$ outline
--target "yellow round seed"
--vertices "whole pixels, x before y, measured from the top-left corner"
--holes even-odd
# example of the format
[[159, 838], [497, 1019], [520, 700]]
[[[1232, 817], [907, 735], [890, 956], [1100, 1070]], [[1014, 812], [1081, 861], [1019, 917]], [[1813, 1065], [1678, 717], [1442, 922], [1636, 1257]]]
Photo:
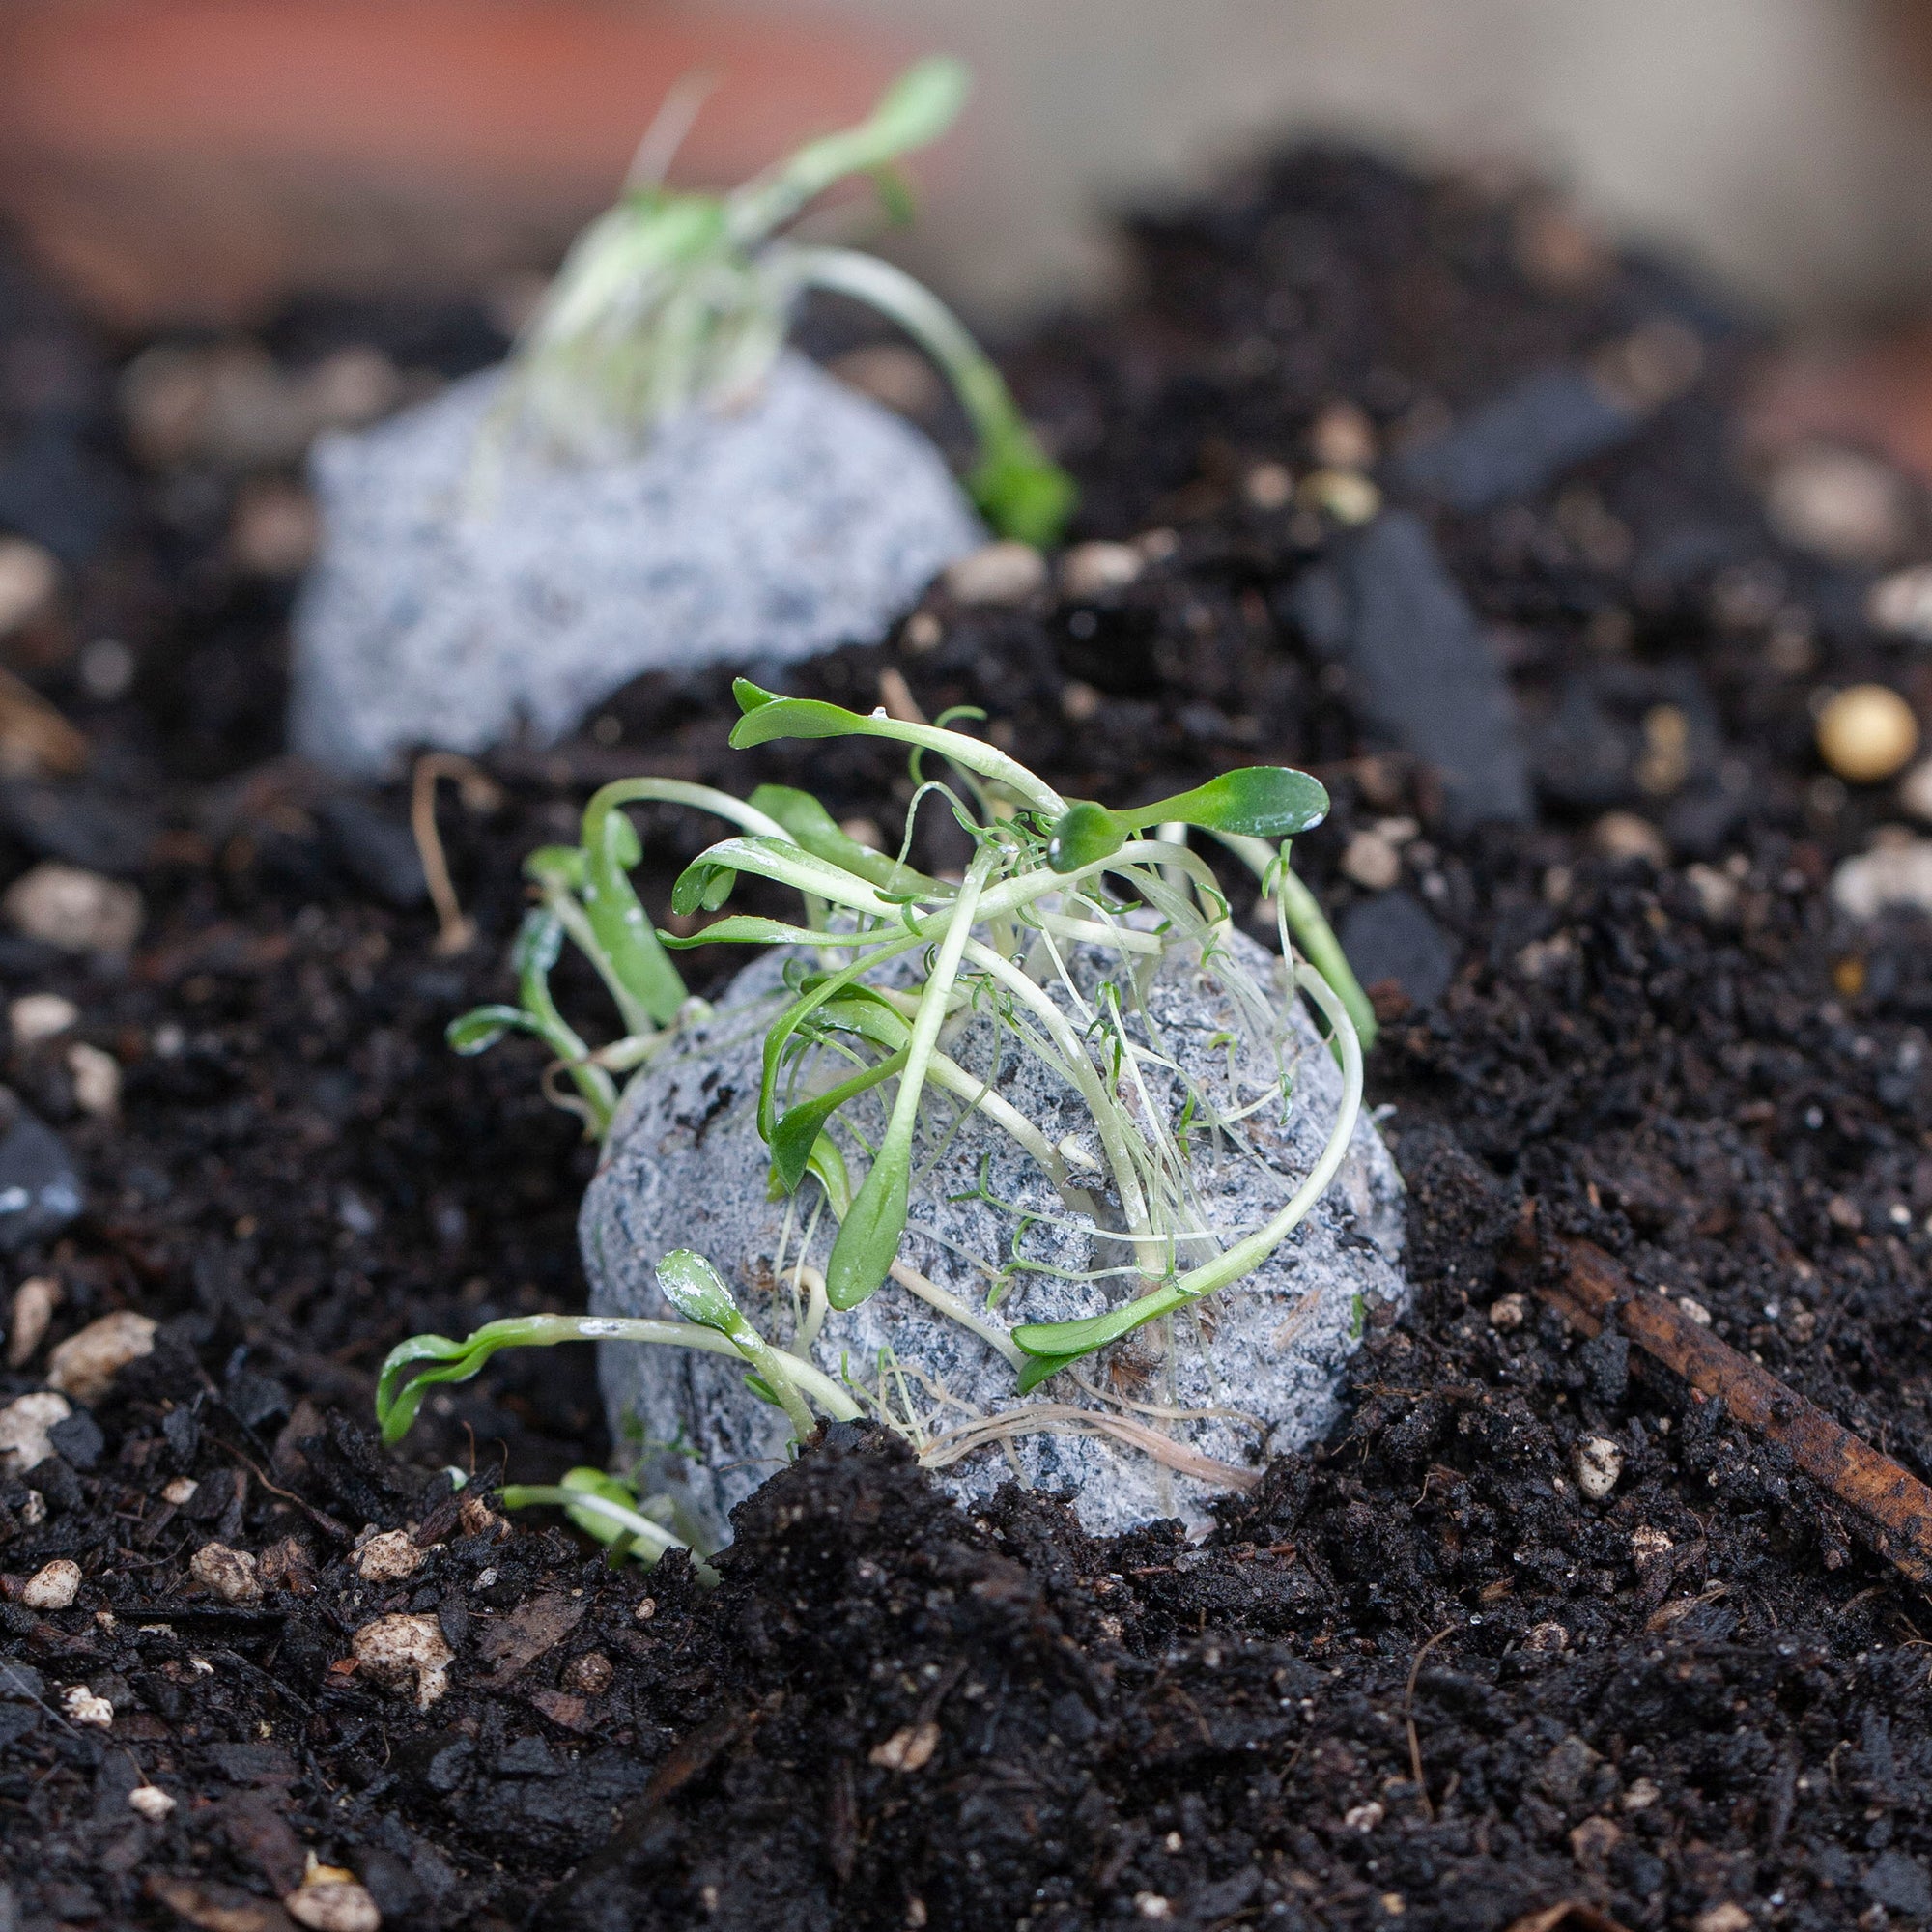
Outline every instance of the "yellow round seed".
[[1839, 692], [1825, 704], [1817, 719], [1816, 741], [1823, 759], [1838, 777], [1857, 783], [1877, 783], [1893, 777], [1911, 761], [1919, 742], [1919, 726], [1912, 707], [1898, 693], [1884, 685], [1861, 684]]

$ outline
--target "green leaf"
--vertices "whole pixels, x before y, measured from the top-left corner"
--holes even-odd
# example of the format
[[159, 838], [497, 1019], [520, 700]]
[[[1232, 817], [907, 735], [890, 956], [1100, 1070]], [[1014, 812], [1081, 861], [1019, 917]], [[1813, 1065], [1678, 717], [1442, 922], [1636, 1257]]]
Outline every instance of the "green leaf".
[[809, 852], [887, 892], [903, 896], [934, 891], [937, 884], [887, 855], [863, 845], [845, 834], [819, 800], [804, 790], [765, 783], [753, 792], [748, 803], [781, 824]]
[[1110, 856], [1125, 842], [1126, 831], [1118, 815], [1094, 802], [1078, 802], [1071, 806], [1051, 827], [1047, 855], [1049, 867], [1056, 872], [1067, 873]]
[[655, 1272], [660, 1289], [683, 1318], [729, 1336], [743, 1324], [743, 1317], [721, 1275], [705, 1257], [685, 1248], [668, 1252], [656, 1264]]
[[735, 915], [711, 923], [694, 934], [680, 935], [660, 929], [657, 936], [661, 944], [670, 950], [687, 950], [707, 944], [725, 943], [816, 946], [833, 945], [859, 945], [867, 943], [867, 935], [832, 935], [758, 916]]
[[1065, 1321], [1022, 1323], [1011, 1331], [1011, 1339], [1024, 1353], [1054, 1364], [1043, 1373], [1049, 1374], [1122, 1338], [1176, 1307], [1188, 1298], [1169, 1286], [1094, 1317]]
[[557, 963], [564, 934], [561, 923], [554, 914], [542, 907], [535, 907], [526, 913], [512, 946], [510, 963], [520, 980], [545, 979]]
[[896, 1256], [909, 1206], [910, 1162], [890, 1146], [883, 1146], [840, 1226], [826, 1266], [827, 1298], [833, 1309], [847, 1310], [867, 1300], [886, 1278]]
[[471, 1056], [487, 1050], [511, 1031], [524, 1031], [543, 1037], [547, 1030], [538, 1019], [520, 1009], [504, 1005], [484, 1005], [450, 1021], [445, 1031], [446, 1043], [459, 1055]]
[[1070, 476], [1043, 454], [1034, 437], [1022, 427], [1019, 436], [1009, 436], [976, 466], [967, 478], [968, 492], [985, 519], [1000, 536], [1044, 549], [1058, 543], [1078, 501], [1080, 492]]
[[787, 1110], [780, 1120], [770, 1141], [773, 1173], [784, 1192], [794, 1192], [806, 1173], [822, 1129], [839, 1108], [901, 1071], [907, 1058], [903, 1048], [885, 1061]]
[[1264, 838], [1292, 838], [1318, 824], [1326, 816], [1330, 801], [1323, 785], [1310, 775], [1285, 767], [1265, 766], [1240, 769], [1222, 775], [1196, 789], [1115, 814], [1125, 827], [1136, 829], [1176, 820], [1216, 832]]
[[552, 889], [574, 890], [581, 888], [585, 878], [585, 856], [581, 846], [553, 844], [536, 848], [526, 857], [523, 867], [525, 876], [536, 884]]

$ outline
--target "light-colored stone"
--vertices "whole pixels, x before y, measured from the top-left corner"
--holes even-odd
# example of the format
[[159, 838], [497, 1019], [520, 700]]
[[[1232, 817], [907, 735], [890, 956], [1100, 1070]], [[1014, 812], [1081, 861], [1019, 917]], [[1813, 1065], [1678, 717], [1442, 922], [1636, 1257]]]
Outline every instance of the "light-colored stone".
[[1703, 1910], [1692, 1919], [1692, 1932], [1751, 1932], [1754, 1921], [1749, 1910], [1738, 1902], [1726, 1900]]
[[1133, 584], [1143, 573], [1147, 561], [1133, 545], [1093, 540], [1073, 547], [1063, 557], [1060, 568], [1060, 585], [1065, 596], [1078, 600], [1100, 600]]
[[1548, 1620], [1533, 1625], [1523, 1637], [1523, 1647], [1529, 1651], [1543, 1653], [1559, 1653], [1569, 1648], [1570, 1638], [1568, 1631], [1561, 1623]]
[[922, 1771], [935, 1753], [942, 1735], [937, 1722], [927, 1721], [898, 1730], [868, 1751], [868, 1762], [878, 1767], [908, 1775]]
[[1932, 823], [1932, 757], [1914, 765], [1899, 781], [1898, 800], [1901, 808], [1921, 822]]
[[44, 1338], [61, 1295], [60, 1286], [53, 1277], [34, 1276], [19, 1284], [13, 1293], [7, 1354], [8, 1367], [18, 1370], [29, 1361]]
[[1889, 686], [1865, 683], [1837, 692], [1821, 707], [1816, 724], [1816, 741], [1821, 756], [1837, 777], [1855, 783], [1877, 783], [1892, 778], [1905, 768], [1919, 747], [1919, 727], [1912, 706]]
[[1870, 920], [1889, 906], [1910, 907], [1932, 914], [1932, 839], [1882, 832], [1866, 852], [1842, 861], [1833, 873], [1830, 891], [1834, 903], [1856, 920]]
[[0, 1472], [22, 1475], [54, 1453], [48, 1432], [73, 1412], [71, 1404], [62, 1394], [43, 1390], [20, 1396], [0, 1410]]
[[39, 616], [52, 601], [61, 582], [60, 564], [46, 549], [22, 537], [0, 536], [0, 637], [5, 637]]
[[1509, 1293], [1500, 1296], [1491, 1304], [1488, 1314], [1489, 1322], [1499, 1331], [1507, 1332], [1521, 1327], [1527, 1316], [1527, 1302], [1525, 1296], [1518, 1293]]
[[1377, 438], [1373, 423], [1365, 412], [1354, 402], [1343, 400], [1324, 405], [1318, 412], [1309, 431], [1309, 445], [1318, 465], [1326, 469], [1361, 471], [1373, 467], [1377, 453]]
[[52, 991], [22, 995], [9, 1004], [8, 1011], [10, 1031], [14, 1046], [19, 1049], [26, 1049], [71, 1029], [79, 1021], [79, 1009], [70, 1000]]
[[127, 952], [138, 936], [144, 916], [141, 895], [131, 886], [59, 861], [45, 859], [14, 881], [0, 900], [0, 908], [15, 930], [25, 936], [67, 952], [115, 954]]
[[1063, 715], [1070, 722], [1080, 724], [1088, 722], [1097, 715], [1104, 702], [1101, 693], [1092, 685], [1080, 680], [1069, 679], [1062, 687], [1060, 698]]
[[1243, 495], [1250, 507], [1265, 512], [1272, 512], [1286, 507], [1293, 497], [1293, 479], [1290, 470], [1278, 462], [1262, 462], [1249, 470], [1243, 484]]
[[112, 1727], [115, 1708], [109, 1699], [93, 1691], [85, 1685], [75, 1685], [68, 1688], [62, 1694], [61, 1707], [70, 1720], [76, 1724], [105, 1729]]
[[1918, 564], [1889, 574], [1874, 584], [1867, 597], [1866, 611], [1871, 622], [1879, 629], [1923, 643], [1932, 641], [1932, 564]]
[[[1327, 1427], [1370, 1301], [1404, 1302], [1402, 1188], [1392, 1162], [1365, 1117], [1334, 1183], [1287, 1242], [1253, 1274], [1174, 1321], [1171, 1339], [1152, 1327], [1080, 1366], [1081, 1377], [1125, 1402], [1219, 1412], [1172, 1424], [1174, 1449], [1229, 1466], [1231, 1477], [1177, 1470], [1151, 1458], [1128, 1432], [1019, 1435], [1009, 1457], [987, 1446], [938, 1472], [961, 1499], [982, 1501], [1018, 1470], [1031, 1485], [1066, 1492], [1089, 1529], [1100, 1534], [1166, 1516], [1205, 1526], [1208, 1503], [1272, 1455], [1303, 1444]], [[794, 1333], [790, 1287], [773, 1279], [789, 1205], [769, 1197], [767, 1152], [754, 1125], [761, 1036], [777, 1009], [786, 955], [774, 952], [744, 971], [714, 1012], [652, 1063], [628, 1093], [580, 1219], [593, 1315], [666, 1315], [652, 1266], [671, 1247], [707, 1253], [766, 1334], [782, 1343]], [[746, 1397], [740, 1367], [712, 1354], [604, 1344], [601, 1374], [618, 1439], [693, 1443], [694, 1462], [656, 1451], [639, 1473], [647, 1490], [670, 1490], [721, 1540], [727, 1512], [783, 1462], [789, 1428], [781, 1412]], [[969, 1257], [1005, 1258], [1016, 1234], [1013, 1214], [976, 1196], [982, 1180], [992, 1199], [1040, 1216], [1024, 1237], [1027, 1260], [1073, 1273], [1117, 1265], [1120, 1251], [1010, 1139], [973, 1116], [948, 1144], [913, 1203], [899, 1259], [972, 1305], [984, 1305], [988, 1277]], [[827, 1319], [813, 1355], [835, 1377], [845, 1359], [873, 1378], [884, 1350], [904, 1365], [934, 1435], [960, 1426], [967, 1409], [937, 1406], [932, 1389], [987, 1416], [1045, 1399], [1071, 1406], [1079, 1429], [1148, 1420], [1144, 1409], [1104, 1402], [1065, 1374], [1032, 1398], [1017, 1397], [1015, 1370], [988, 1345], [890, 1280], [866, 1303]], [[1246, 1121], [1247, 1155], [1195, 1135], [1193, 1183], [1216, 1228], [1248, 1230], [1265, 1222], [1300, 1184], [1324, 1145], [1340, 1095], [1340, 1071], [1299, 1011], [1289, 1041], [1293, 1100], [1287, 1122], [1264, 1108]], [[1177, 957], [1154, 979], [1149, 998], [1165, 1047], [1217, 1109], [1231, 1114], [1227, 1038], [1243, 1025], [1222, 984]], [[1056, 1145], [1090, 1147], [1094, 1122], [1078, 1096], [1008, 1038], [1000, 1050], [999, 1091]], [[1093, 1316], [1126, 1293], [1121, 1281], [1017, 1272], [996, 1313], [999, 1324]], [[971, 1073], [992, 1073], [997, 1039], [991, 1021], [977, 1019], [946, 1048]], [[1271, 984], [1280, 963], [1237, 933], [1234, 952], [1256, 981]], [[1148, 1067], [1151, 1093], [1179, 1118], [1179, 1084]], [[1073, 948], [1073, 974], [1091, 992], [1099, 976], [1098, 955]], [[821, 1227], [807, 1262], [823, 1265], [830, 1231]], [[911, 961], [881, 967], [881, 980], [905, 982]], [[794, 1213], [786, 1267], [796, 1259], [804, 1216]], [[854, 1123], [871, 1135], [880, 1122], [860, 1109]]]
[[193, 1580], [230, 1605], [247, 1605], [260, 1602], [264, 1595], [257, 1561], [251, 1553], [236, 1549], [219, 1543], [212, 1542], [196, 1550], [188, 1566]]
[[425, 1557], [406, 1529], [376, 1534], [360, 1547], [355, 1555], [356, 1573], [366, 1581], [378, 1584], [389, 1584], [406, 1579], [421, 1567]]
[[76, 1598], [82, 1579], [81, 1569], [72, 1559], [61, 1558], [47, 1563], [21, 1586], [19, 1600], [27, 1608], [44, 1611], [61, 1610], [71, 1607]]
[[229, 541], [234, 561], [244, 571], [268, 578], [294, 578], [313, 559], [320, 540], [320, 519], [312, 495], [302, 486], [279, 477], [253, 480], [239, 496], [231, 523]]
[[163, 1488], [162, 1499], [172, 1507], [181, 1508], [193, 1499], [199, 1489], [199, 1483], [193, 1478], [183, 1476], [173, 1479]]
[[338, 770], [372, 772], [415, 741], [473, 753], [506, 736], [522, 718], [540, 740], [555, 737], [639, 673], [729, 660], [771, 666], [847, 641], [876, 642], [940, 569], [975, 549], [983, 535], [938, 452], [918, 431], [790, 353], [777, 362], [759, 394], [737, 411], [696, 409], [664, 425], [641, 455], [575, 467], [479, 441], [500, 394], [500, 373], [486, 372], [360, 436], [324, 438], [311, 464], [326, 534], [296, 614], [292, 733], [299, 751]]
[[1701, 863], [1694, 863], [1686, 867], [1685, 878], [1696, 895], [1704, 917], [1715, 923], [1727, 923], [1736, 916], [1740, 899], [1739, 887], [1735, 878], [1721, 868]]
[[413, 1693], [418, 1710], [427, 1710], [447, 1691], [447, 1669], [454, 1656], [434, 1616], [400, 1613], [380, 1617], [355, 1633], [352, 1648], [362, 1673], [383, 1687], [402, 1693]]
[[947, 567], [942, 580], [947, 591], [956, 602], [968, 606], [1010, 606], [1025, 603], [1046, 586], [1046, 564], [1038, 550], [1028, 544], [1004, 539], [983, 545]]
[[1299, 501], [1346, 526], [1360, 526], [1373, 520], [1381, 510], [1381, 492], [1370, 478], [1347, 469], [1318, 469], [1303, 479], [1296, 493]]
[[370, 1892], [354, 1879], [332, 1878], [308, 1881], [282, 1900], [289, 1916], [311, 1932], [380, 1932], [383, 1918]]
[[1814, 443], [1796, 450], [1779, 461], [1770, 479], [1766, 494], [1767, 512], [1776, 530], [1790, 543], [1838, 562], [1875, 564], [1893, 556], [1905, 542], [1909, 527], [1906, 495], [1898, 473], [1878, 459], [1841, 447]]
[[76, 1103], [84, 1113], [99, 1119], [112, 1119], [119, 1114], [122, 1089], [122, 1071], [119, 1061], [111, 1054], [87, 1042], [76, 1042], [69, 1048], [66, 1056]]
[[117, 1373], [127, 1364], [152, 1352], [157, 1325], [154, 1319], [129, 1311], [119, 1311], [99, 1318], [55, 1347], [49, 1355], [47, 1385], [90, 1406], [107, 1393]]
[[1606, 1497], [1615, 1487], [1623, 1468], [1623, 1453], [1616, 1443], [1605, 1436], [1593, 1435], [1579, 1439], [1573, 1451], [1573, 1466], [1579, 1489], [1586, 1498], [1595, 1501]]
[[1654, 1805], [1662, 1796], [1661, 1788], [1649, 1777], [1640, 1776], [1633, 1780], [1620, 1799], [1620, 1807], [1628, 1812], [1640, 1811]]
[[128, 1794], [128, 1806], [145, 1820], [154, 1824], [163, 1823], [176, 1809], [176, 1800], [158, 1786], [144, 1783], [135, 1787]]
[[1402, 863], [1399, 849], [1378, 831], [1366, 828], [1351, 835], [1342, 856], [1341, 869], [1351, 881], [1371, 891], [1383, 891], [1395, 885], [1402, 876]]
[[1642, 860], [1662, 870], [1669, 865], [1669, 851], [1662, 836], [1647, 819], [1627, 810], [1614, 810], [1603, 814], [1592, 827], [1592, 843], [1604, 857], [1620, 861]]

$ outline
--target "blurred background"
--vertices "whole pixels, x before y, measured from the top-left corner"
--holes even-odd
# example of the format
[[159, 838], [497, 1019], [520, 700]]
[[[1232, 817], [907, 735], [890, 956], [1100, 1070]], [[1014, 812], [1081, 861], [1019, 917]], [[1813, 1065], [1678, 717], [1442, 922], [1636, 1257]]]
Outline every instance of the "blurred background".
[[930, 203], [911, 248], [958, 294], [1008, 311], [1091, 287], [1105, 274], [1104, 210], [1194, 184], [1268, 139], [1315, 128], [1366, 137], [1425, 157], [1541, 169], [1569, 184], [1588, 213], [1697, 255], [1749, 291], [1803, 316], [1837, 319], [1915, 298], [1932, 272], [1932, 10], [1918, 0], [1630, 0], [1611, 8], [1500, 0], [12, 0], [0, 10], [0, 197], [40, 247], [101, 301], [132, 315], [239, 313], [297, 282], [412, 283], [538, 266], [610, 193], [653, 105], [680, 73], [710, 68], [720, 84], [682, 158], [688, 180], [725, 181], [860, 105], [908, 52], [942, 46], [967, 56], [981, 77], [979, 109], [930, 175]]
[[[681, 178], [703, 185], [739, 178], [799, 136], [858, 110], [910, 52], [944, 46], [972, 61], [982, 90], [967, 125], [923, 167], [926, 206], [895, 251], [984, 321], [1009, 320], [1108, 284], [1108, 211], [1183, 192], [1274, 139], [1319, 131], [1365, 139], [1427, 163], [1534, 172], [1567, 188], [1585, 218], [1703, 263], [1817, 341], [1772, 400], [1773, 414], [1858, 426], [1906, 460], [1932, 462], [1932, 384], [1912, 321], [1932, 283], [1932, 7], [1916, 0], [1629, 0], [1611, 8], [1502, 0], [7, 0], [0, 8], [0, 211], [91, 311], [127, 327], [257, 320], [292, 292], [497, 288], [508, 302], [611, 192], [652, 108], [680, 74], [709, 69], [720, 84], [681, 156]], [[1886, 347], [1858, 359], [1845, 343], [1878, 329]]]

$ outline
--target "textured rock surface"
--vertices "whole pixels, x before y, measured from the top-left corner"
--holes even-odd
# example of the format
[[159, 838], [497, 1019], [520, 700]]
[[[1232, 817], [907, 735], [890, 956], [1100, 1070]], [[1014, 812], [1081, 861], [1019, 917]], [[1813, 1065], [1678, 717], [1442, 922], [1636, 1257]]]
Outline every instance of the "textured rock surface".
[[627, 680], [648, 669], [724, 660], [787, 661], [849, 640], [872, 641], [936, 572], [984, 539], [937, 450], [913, 428], [790, 354], [778, 362], [756, 400], [737, 412], [694, 412], [667, 425], [638, 459], [582, 469], [520, 460], [508, 466], [494, 495], [466, 514], [475, 440], [499, 387], [496, 371], [459, 383], [437, 399], [364, 433], [325, 438], [312, 461], [326, 541], [297, 611], [292, 731], [298, 750], [340, 771], [373, 771], [414, 741], [474, 752], [505, 736], [522, 719], [540, 739], [558, 734]]
[[[890, 1281], [860, 1309], [830, 1316], [814, 1350], [820, 1366], [877, 1383], [880, 1350], [893, 1350], [933, 1435], [1025, 1401], [1067, 1405], [1166, 1432], [1179, 1446], [1243, 1469], [1318, 1435], [1333, 1417], [1337, 1378], [1360, 1332], [1365, 1298], [1403, 1299], [1401, 1181], [1373, 1126], [1363, 1120], [1337, 1179], [1310, 1216], [1256, 1275], [1175, 1320], [1172, 1343], [1151, 1328], [1082, 1369], [1118, 1399], [1106, 1408], [1065, 1373], [1028, 1399], [1016, 1396], [1014, 1370], [989, 1347]], [[767, 955], [740, 976], [711, 1020], [676, 1045], [631, 1089], [581, 1217], [581, 1236], [596, 1314], [666, 1314], [651, 1269], [664, 1251], [685, 1245], [707, 1254], [730, 1281], [748, 1314], [774, 1341], [788, 1342], [795, 1326], [789, 1264], [817, 1186], [808, 1180], [786, 1247], [787, 1203], [767, 1198], [768, 1156], [754, 1125], [762, 1036], [780, 999], [781, 955]], [[642, 1443], [650, 1488], [670, 1487], [711, 1529], [781, 1463], [788, 1429], [781, 1415], [747, 1395], [740, 1370], [724, 1358], [685, 1350], [603, 1344], [602, 1376], [616, 1439]], [[976, 1115], [955, 1134], [915, 1194], [901, 1259], [978, 1305], [988, 1279], [967, 1257], [1009, 1257], [1019, 1221], [977, 1193], [1040, 1215], [1019, 1241], [1027, 1259], [1072, 1271], [1119, 1265], [1124, 1250], [1065, 1206], [1034, 1161]], [[1086, 1525], [1099, 1533], [1168, 1516], [1202, 1524], [1218, 1486], [1174, 1470], [1110, 1435], [1022, 1435], [1007, 1453], [983, 1447], [943, 1472], [963, 1499], [983, 1498], [1011, 1475], [1071, 1495]], [[1295, 1034], [1290, 1119], [1267, 1107], [1247, 1122], [1250, 1155], [1195, 1143], [1194, 1183], [1217, 1227], [1242, 1233], [1278, 1211], [1320, 1154], [1340, 1098], [1340, 1074], [1304, 1017]], [[1151, 1004], [1167, 1050], [1218, 1105], [1230, 1109], [1228, 1036], [1236, 1019], [1226, 991], [1189, 963], [1174, 962], [1155, 983]], [[1007, 1040], [999, 1090], [1057, 1143], [1066, 1136], [1098, 1152], [1091, 1119], [1077, 1095]], [[1006, 1322], [1091, 1316], [1129, 1293], [1126, 1283], [1018, 1273], [998, 1311]], [[996, 1033], [978, 1019], [948, 1049], [976, 1076], [992, 1071]], [[1279, 963], [1237, 937], [1242, 963], [1265, 980]], [[1151, 1089], [1179, 1118], [1179, 1087]], [[830, 1238], [821, 1229], [809, 1257], [822, 1267]], [[1094, 960], [1076, 954], [1075, 977], [1091, 981]], [[1164, 1421], [1151, 1409], [1215, 1412]]]

